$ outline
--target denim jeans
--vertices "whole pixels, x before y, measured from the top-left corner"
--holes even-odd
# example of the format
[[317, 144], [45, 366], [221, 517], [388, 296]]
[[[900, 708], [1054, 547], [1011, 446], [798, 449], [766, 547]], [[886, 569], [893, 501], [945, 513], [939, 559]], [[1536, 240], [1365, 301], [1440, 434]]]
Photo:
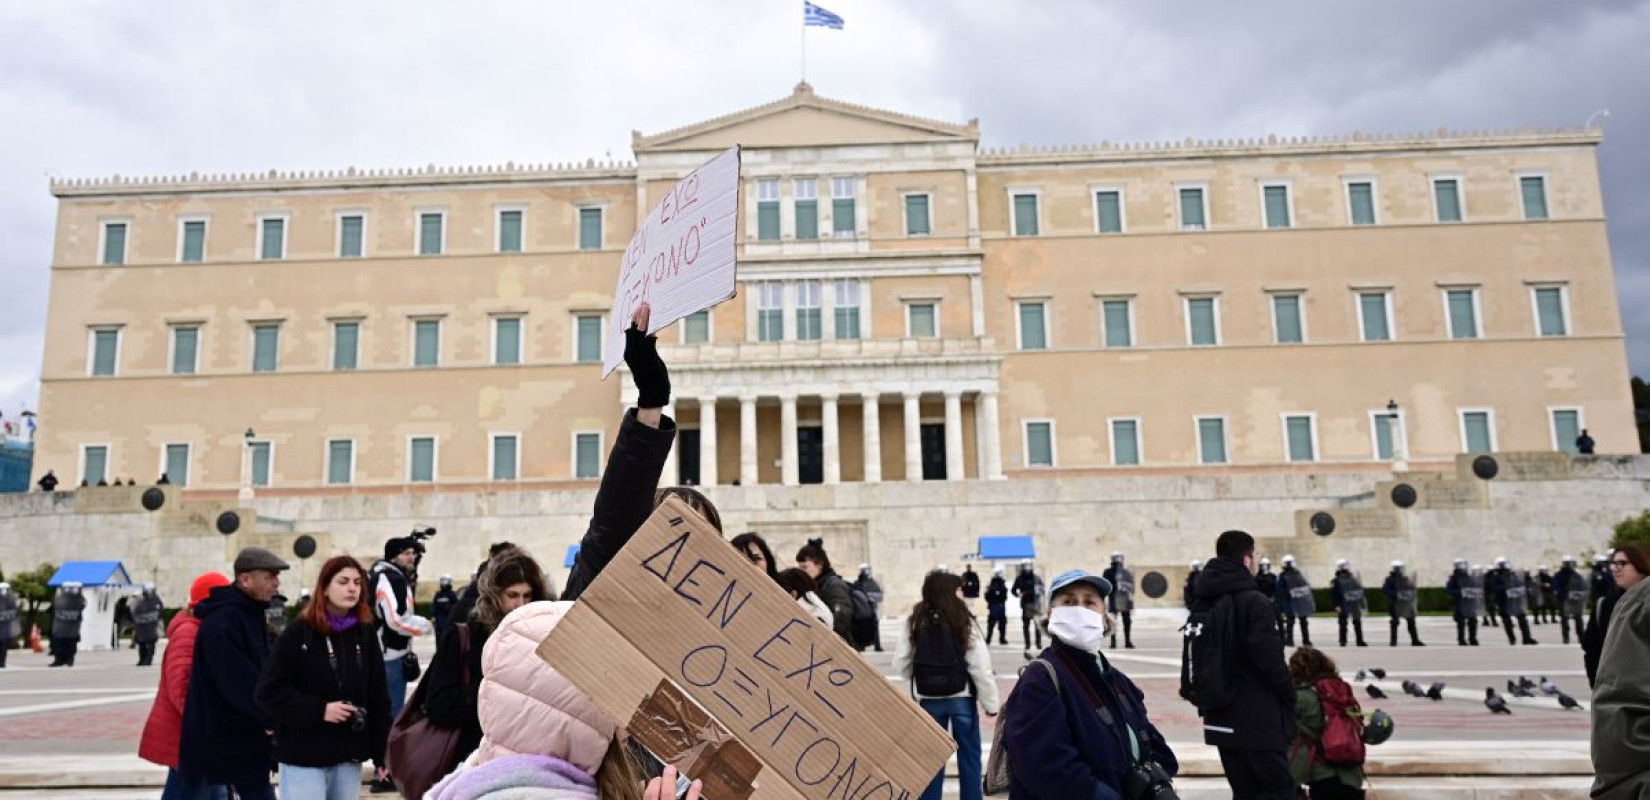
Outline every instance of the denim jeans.
[[391, 659], [386, 657], [385, 663], [386, 683], [388, 688], [390, 721], [392, 725], [399, 715], [405, 703], [407, 682], [404, 676], [404, 667], [401, 657]]
[[[944, 699], [922, 699], [919, 704], [942, 728], [950, 730], [957, 745], [957, 756], [961, 800], [983, 800], [980, 722], [975, 700], [971, 697]], [[921, 796], [921, 800], [942, 800], [945, 771], [944, 766]]]
[[296, 800], [356, 800], [360, 794], [362, 778], [362, 768], [359, 762], [345, 762], [331, 767], [307, 767], [283, 763], [279, 765], [281, 797]]
[[228, 787], [207, 785], [203, 776], [191, 779], [176, 769], [169, 769], [161, 800], [228, 800]]

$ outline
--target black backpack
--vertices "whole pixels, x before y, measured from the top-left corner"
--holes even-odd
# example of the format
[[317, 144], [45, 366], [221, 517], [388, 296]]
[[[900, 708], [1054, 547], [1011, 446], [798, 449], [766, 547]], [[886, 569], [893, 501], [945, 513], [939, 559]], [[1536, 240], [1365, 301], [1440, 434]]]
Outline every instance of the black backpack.
[[930, 697], [947, 697], [968, 690], [971, 686], [964, 652], [946, 626], [936, 616], [930, 618], [915, 634], [912, 668], [914, 687], [919, 695]]
[[1193, 611], [1180, 631], [1183, 636], [1180, 695], [1202, 712], [1225, 708], [1235, 701], [1236, 690], [1225, 660], [1231, 645], [1234, 625], [1233, 602], [1230, 595], [1224, 595], [1208, 608]]
[[874, 620], [876, 616], [875, 605], [867, 593], [857, 585], [849, 584], [849, 589], [853, 607], [853, 620], [860, 621]]

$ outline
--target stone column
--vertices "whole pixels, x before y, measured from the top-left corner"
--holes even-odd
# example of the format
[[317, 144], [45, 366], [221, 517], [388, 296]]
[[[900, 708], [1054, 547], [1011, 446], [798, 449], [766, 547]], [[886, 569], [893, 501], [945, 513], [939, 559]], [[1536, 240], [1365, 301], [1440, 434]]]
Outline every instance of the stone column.
[[882, 481], [881, 462], [880, 416], [879, 395], [875, 391], [862, 394], [863, 405], [864, 453], [864, 483], [877, 483]]
[[[678, 429], [677, 441], [673, 442], [666, 459], [660, 481], [660, 486], [665, 487], [678, 485], [680, 481], [679, 462], [680, 434]], [[663, 408], [663, 415], [675, 420], [677, 404], [674, 399]]]
[[740, 440], [741, 452], [740, 483], [745, 486], [756, 486], [759, 481], [757, 457], [757, 398], [753, 395], [741, 395], [740, 400], [741, 419]]
[[1004, 477], [1002, 469], [1000, 431], [998, 415], [998, 393], [994, 391], [987, 391], [980, 394], [978, 399], [977, 418], [977, 444], [982, 454], [983, 465], [982, 478], [989, 480], [998, 480]]
[[780, 396], [781, 404], [781, 435], [782, 483], [787, 486], [795, 486], [799, 484], [797, 428], [797, 397], [793, 394], [785, 394]]
[[920, 426], [920, 392], [908, 391], [904, 395], [905, 459], [907, 481], [922, 481], [922, 468]]
[[822, 425], [824, 466], [823, 471], [823, 483], [835, 485], [841, 482], [841, 474], [838, 421], [838, 397], [834, 394], [822, 395]]
[[965, 478], [966, 471], [963, 462], [963, 441], [961, 403], [961, 391], [946, 391], [945, 396], [945, 436], [946, 470], [947, 479], [951, 481], [959, 481]]
[[716, 396], [700, 398], [700, 479], [703, 486], [713, 486], [718, 482], [718, 469], [717, 462], [718, 456], [717, 443]]

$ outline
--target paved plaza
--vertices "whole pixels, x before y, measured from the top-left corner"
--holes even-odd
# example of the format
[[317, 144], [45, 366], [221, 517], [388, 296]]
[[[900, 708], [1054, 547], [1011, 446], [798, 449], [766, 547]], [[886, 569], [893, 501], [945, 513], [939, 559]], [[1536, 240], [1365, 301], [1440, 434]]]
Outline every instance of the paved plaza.
[[[1452, 622], [1431, 617], [1420, 624], [1426, 648], [1385, 647], [1385, 619], [1372, 620], [1369, 648], [1326, 648], [1348, 675], [1371, 666], [1388, 670], [1380, 684], [1391, 698], [1369, 702], [1361, 683], [1356, 688], [1361, 702], [1393, 713], [1398, 729], [1391, 743], [1370, 750], [1374, 787], [1406, 788], [1435, 797], [1454, 789], [1497, 787], [1556, 796], [1585, 796], [1589, 713], [1563, 711], [1554, 699], [1514, 700], [1513, 716], [1493, 716], [1482, 706], [1483, 689], [1521, 676], [1548, 677], [1584, 703], [1589, 696], [1578, 647], [1559, 645], [1556, 626], [1537, 627], [1541, 646], [1509, 648], [1497, 628], [1481, 634], [1481, 648], [1456, 648]], [[60, 800], [155, 797], [165, 773], [134, 756], [154, 692], [159, 668], [136, 668], [134, 650], [83, 652], [73, 669], [50, 669], [47, 655], [14, 650], [8, 670], [0, 671], [0, 798], [48, 795]], [[1176, 621], [1170, 612], [1145, 612], [1135, 625], [1136, 649], [1106, 652], [1146, 692], [1149, 712], [1185, 764], [1184, 797], [1219, 797], [1224, 789], [1214, 752], [1202, 745], [1197, 714], [1177, 696], [1179, 651]], [[994, 663], [1006, 693], [1023, 661], [1018, 620], [1014, 620], [1008, 646], [993, 645]], [[1443, 702], [1404, 697], [1399, 685], [1402, 680], [1449, 684]], [[888, 674], [901, 622], [889, 618], [883, 625], [885, 653], [867, 652], [867, 659]], [[1334, 618], [1314, 618], [1314, 640], [1320, 645], [1334, 645]], [[432, 643], [420, 643], [427, 664]]]

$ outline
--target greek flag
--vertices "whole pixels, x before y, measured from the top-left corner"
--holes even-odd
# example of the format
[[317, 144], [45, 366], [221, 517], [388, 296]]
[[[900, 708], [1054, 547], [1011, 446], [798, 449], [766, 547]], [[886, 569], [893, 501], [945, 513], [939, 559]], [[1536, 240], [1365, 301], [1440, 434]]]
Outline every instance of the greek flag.
[[843, 18], [811, 2], [804, 0], [804, 27], [813, 26], [841, 30], [844, 26]]

